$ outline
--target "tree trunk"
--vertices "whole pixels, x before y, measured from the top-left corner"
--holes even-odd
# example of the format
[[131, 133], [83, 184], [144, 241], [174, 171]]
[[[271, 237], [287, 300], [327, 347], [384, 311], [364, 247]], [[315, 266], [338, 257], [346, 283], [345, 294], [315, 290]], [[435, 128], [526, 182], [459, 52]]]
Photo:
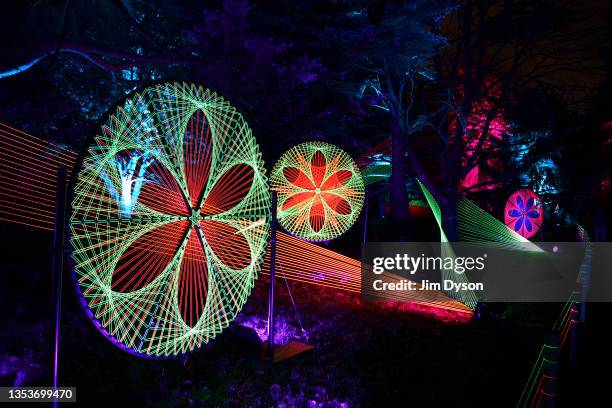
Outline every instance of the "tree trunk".
[[445, 205], [442, 206], [442, 214], [443, 228], [447, 238], [449, 242], [455, 242], [459, 241], [458, 226], [457, 204], [458, 204], [457, 196], [456, 191], [447, 191], [447, 199]]
[[442, 213], [443, 228], [449, 242], [455, 242], [459, 240], [457, 206], [460, 195], [459, 191], [463, 169], [461, 159], [463, 155], [463, 128], [458, 124], [449, 139], [449, 146], [442, 170], [444, 189], [445, 202], [441, 203]]
[[[408, 205], [409, 203], [406, 185], [407, 168], [406, 159], [406, 144], [402, 137], [402, 133], [395, 119], [391, 118], [391, 125], [392, 170], [390, 182], [390, 212], [391, 220], [395, 222], [400, 231], [400, 236], [407, 235], [408, 222], [410, 217]], [[405, 230], [406, 234], [401, 233]]]

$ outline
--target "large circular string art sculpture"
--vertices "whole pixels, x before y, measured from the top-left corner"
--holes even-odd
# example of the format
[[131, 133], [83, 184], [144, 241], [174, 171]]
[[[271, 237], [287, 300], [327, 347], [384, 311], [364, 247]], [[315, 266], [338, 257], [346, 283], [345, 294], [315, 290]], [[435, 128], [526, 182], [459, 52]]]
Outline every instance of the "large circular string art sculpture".
[[347, 153], [332, 145], [322, 142], [301, 143], [284, 153], [277, 163], [271, 175], [271, 185], [278, 195], [278, 205], [277, 210], [279, 223], [291, 234], [309, 241], [324, 241], [336, 238], [348, 230], [357, 218], [362, 208], [364, 199], [364, 182], [357, 166]]
[[540, 228], [543, 222], [543, 206], [538, 196], [532, 191], [528, 189], [520, 189], [513, 193], [509, 198], [506, 204], [504, 214], [505, 220], [505, 224], [514, 231], [526, 238], [530, 238], [536, 234]]
[[243, 306], [253, 286], [266, 248], [269, 226], [270, 197], [260, 152], [249, 128], [239, 113], [221, 97], [202, 87], [173, 83], [148, 88], [128, 99], [106, 121], [83, 162], [75, 187], [70, 224], [73, 270], [77, 289], [87, 312], [99, 329], [116, 344], [132, 353], [148, 356], [169, 356], [188, 352], [207, 342], [229, 325]]

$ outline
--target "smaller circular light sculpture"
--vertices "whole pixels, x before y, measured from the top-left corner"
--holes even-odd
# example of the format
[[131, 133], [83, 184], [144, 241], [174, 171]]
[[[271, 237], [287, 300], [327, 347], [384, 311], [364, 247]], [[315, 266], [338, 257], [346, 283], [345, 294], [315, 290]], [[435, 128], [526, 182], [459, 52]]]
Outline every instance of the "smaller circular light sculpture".
[[512, 194], [507, 201], [504, 212], [505, 224], [514, 231], [526, 238], [530, 238], [536, 234], [540, 228], [543, 222], [543, 206], [541, 201], [537, 195], [532, 191], [528, 189], [520, 189]]
[[324, 142], [307, 142], [294, 147], [283, 154], [272, 171], [271, 185], [278, 195], [278, 219], [281, 226], [294, 236], [310, 241], [325, 241], [338, 237], [347, 231], [358, 217], [363, 206], [364, 196], [364, 182], [356, 164], [347, 153], [335, 146]]

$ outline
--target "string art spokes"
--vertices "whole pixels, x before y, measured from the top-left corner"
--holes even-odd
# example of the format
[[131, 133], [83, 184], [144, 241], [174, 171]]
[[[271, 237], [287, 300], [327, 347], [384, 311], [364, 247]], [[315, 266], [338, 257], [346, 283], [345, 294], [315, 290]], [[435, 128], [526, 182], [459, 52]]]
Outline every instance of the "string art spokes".
[[129, 98], [103, 125], [82, 165], [75, 187], [70, 224], [75, 283], [86, 311], [100, 330], [117, 345], [135, 354], [149, 356], [169, 356], [188, 352], [211, 340], [234, 319], [243, 306], [254, 285], [266, 248], [268, 234], [270, 197], [260, 152], [248, 126], [238, 112], [222, 98], [209, 90], [187, 84], [171, 83], [149, 88]]
[[515, 232], [526, 238], [530, 238], [538, 232], [543, 222], [543, 204], [537, 195], [532, 191], [528, 189], [520, 189], [513, 193], [508, 199], [505, 206], [504, 215], [505, 224]]
[[278, 195], [278, 220], [282, 227], [295, 236], [310, 241], [325, 241], [338, 237], [347, 231], [357, 219], [362, 208], [364, 199], [364, 183], [356, 164], [347, 153], [335, 146], [322, 142], [307, 142], [294, 147], [282, 155], [271, 174], [271, 185]]

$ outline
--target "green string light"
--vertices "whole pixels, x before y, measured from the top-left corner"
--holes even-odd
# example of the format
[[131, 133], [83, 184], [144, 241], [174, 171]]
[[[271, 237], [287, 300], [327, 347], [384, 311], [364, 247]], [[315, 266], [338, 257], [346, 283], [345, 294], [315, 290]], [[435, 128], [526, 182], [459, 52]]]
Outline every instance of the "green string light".
[[169, 83], [149, 88], [127, 99], [104, 124], [82, 165], [75, 188], [70, 221], [72, 256], [77, 289], [88, 314], [104, 334], [120, 347], [135, 354], [149, 356], [172, 356], [194, 350], [220, 333], [239, 313], [252, 289], [266, 249], [269, 226], [270, 197], [261, 155], [250, 129], [239, 113], [225, 100], [209, 90], [187, 84]]
[[[417, 179], [418, 183], [439, 227], [441, 244], [441, 256], [444, 258], [455, 258], [456, 256], [451, 244], [448, 240], [443, 228], [442, 217], [442, 212], [439, 205], [431, 193], [419, 179]], [[458, 292], [454, 291], [446, 291], [447, 295], [451, 296], [455, 298], [473, 309], [476, 307], [478, 300], [476, 295], [472, 290]], [[458, 274], [452, 269], [442, 268], [441, 274], [443, 280], [450, 280], [456, 283], [462, 284], [462, 282], [466, 284], [470, 282], [464, 274]]]

